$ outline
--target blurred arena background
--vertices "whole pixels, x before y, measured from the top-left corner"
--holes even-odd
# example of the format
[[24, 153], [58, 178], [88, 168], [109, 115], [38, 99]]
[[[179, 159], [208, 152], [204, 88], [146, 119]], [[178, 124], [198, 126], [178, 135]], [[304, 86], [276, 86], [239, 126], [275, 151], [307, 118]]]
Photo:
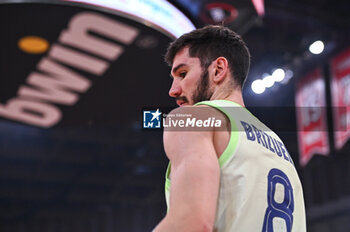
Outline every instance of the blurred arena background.
[[350, 104], [350, 2], [343, 0], [169, 0], [0, 0], [0, 220], [0, 232], [70, 232], [150, 231], [166, 213], [164, 194], [164, 178], [167, 162], [162, 145], [162, 132], [142, 129], [142, 107], [177, 107], [167, 93], [170, 86], [169, 68], [163, 61], [163, 55], [169, 42], [183, 33], [207, 24], [223, 24], [240, 33], [250, 49], [252, 57], [251, 70], [244, 89], [245, 106], [281, 136], [293, 158], [303, 184], [307, 213], [308, 232], [350, 232]]

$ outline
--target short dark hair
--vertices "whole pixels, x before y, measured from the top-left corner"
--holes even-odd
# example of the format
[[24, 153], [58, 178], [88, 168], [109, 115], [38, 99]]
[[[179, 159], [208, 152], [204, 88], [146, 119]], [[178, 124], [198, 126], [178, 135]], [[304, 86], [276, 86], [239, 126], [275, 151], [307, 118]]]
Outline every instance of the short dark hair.
[[200, 59], [201, 65], [204, 70], [208, 68], [212, 61], [221, 56], [226, 58], [228, 61], [229, 67], [235, 83], [242, 87], [246, 79], [249, 70], [250, 62], [250, 54], [248, 49], [241, 37], [229, 28], [217, 25], [209, 25], [202, 28], [194, 30], [181, 36], [170, 44], [165, 55], [165, 60], [171, 67], [175, 56], [179, 51], [188, 46], [189, 48], [189, 53], [190, 57], [197, 57]]

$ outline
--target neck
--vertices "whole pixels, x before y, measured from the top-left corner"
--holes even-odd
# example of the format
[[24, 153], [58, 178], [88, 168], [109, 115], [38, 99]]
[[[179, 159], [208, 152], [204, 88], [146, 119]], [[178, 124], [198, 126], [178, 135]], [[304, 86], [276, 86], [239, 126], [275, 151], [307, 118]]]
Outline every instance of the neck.
[[245, 107], [242, 95], [242, 91], [240, 87], [236, 87], [232, 89], [232, 87], [228, 87], [226, 84], [226, 86], [219, 88], [216, 89], [213, 94], [210, 100], [227, 100], [235, 102], [244, 107]]

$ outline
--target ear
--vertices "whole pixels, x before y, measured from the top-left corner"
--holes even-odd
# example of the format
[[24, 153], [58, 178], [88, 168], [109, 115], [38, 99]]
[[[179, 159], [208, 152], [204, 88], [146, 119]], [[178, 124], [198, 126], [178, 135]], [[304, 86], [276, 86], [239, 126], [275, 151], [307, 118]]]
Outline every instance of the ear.
[[214, 62], [213, 60], [213, 65], [212, 69], [213, 75], [213, 79], [214, 83], [219, 83], [223, 81], [226, 77], [228, 73], [228, 62], [226, 58], [224, 57], [218, 57]]

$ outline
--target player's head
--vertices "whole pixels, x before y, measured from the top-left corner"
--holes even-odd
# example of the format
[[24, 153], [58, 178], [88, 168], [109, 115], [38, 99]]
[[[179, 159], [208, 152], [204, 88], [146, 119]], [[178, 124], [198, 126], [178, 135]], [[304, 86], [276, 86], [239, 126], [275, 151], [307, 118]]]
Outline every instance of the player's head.
[[233, 31], [226, 27], [215, 25], [211, 25], [198, 29], [197, 29], [183, 35], [170, 44], [165, 56], [165, 60], [171, 67], [175, 56], [179, 51], [185, 47], [189, 47], [189, 55], [192, 57], [199, 57], [203, 70], [207, 69], [211, 62], [220, 56], [225, 57], [228, 61], [230, 70], [236, 84], [242, 87], [247, 76], [250, 64], [250, 55], [249, 51], [241, 37]]
[[[197, 29], [183, 35], [170, 44], [165, 55], [165, 60], [170, 66], [175, 67], [174, 61], [180, 54], [186, 52], [190, 58], [198, 58], [202, 70], [201, 73], [201, 81], [198, 81], [198, 86], [192, 95], [198, 99], [193, 99], [192, 104], [202, 100], [209, 100], [213, 90], [209, 90], [208, 71], [209, 66], [220, 57], [227, 61], [228, 72], [231, 79], [230, 84], [232, 89], [238, 87], [242, 89], [247, 76], [250, 64], [250, 56], [249, 51], [241, 37], [228, 28], [223, 26], [210, 25], [199, 29]], [[175, 94], [170, 93], [171, 96], [176, 97]]]

